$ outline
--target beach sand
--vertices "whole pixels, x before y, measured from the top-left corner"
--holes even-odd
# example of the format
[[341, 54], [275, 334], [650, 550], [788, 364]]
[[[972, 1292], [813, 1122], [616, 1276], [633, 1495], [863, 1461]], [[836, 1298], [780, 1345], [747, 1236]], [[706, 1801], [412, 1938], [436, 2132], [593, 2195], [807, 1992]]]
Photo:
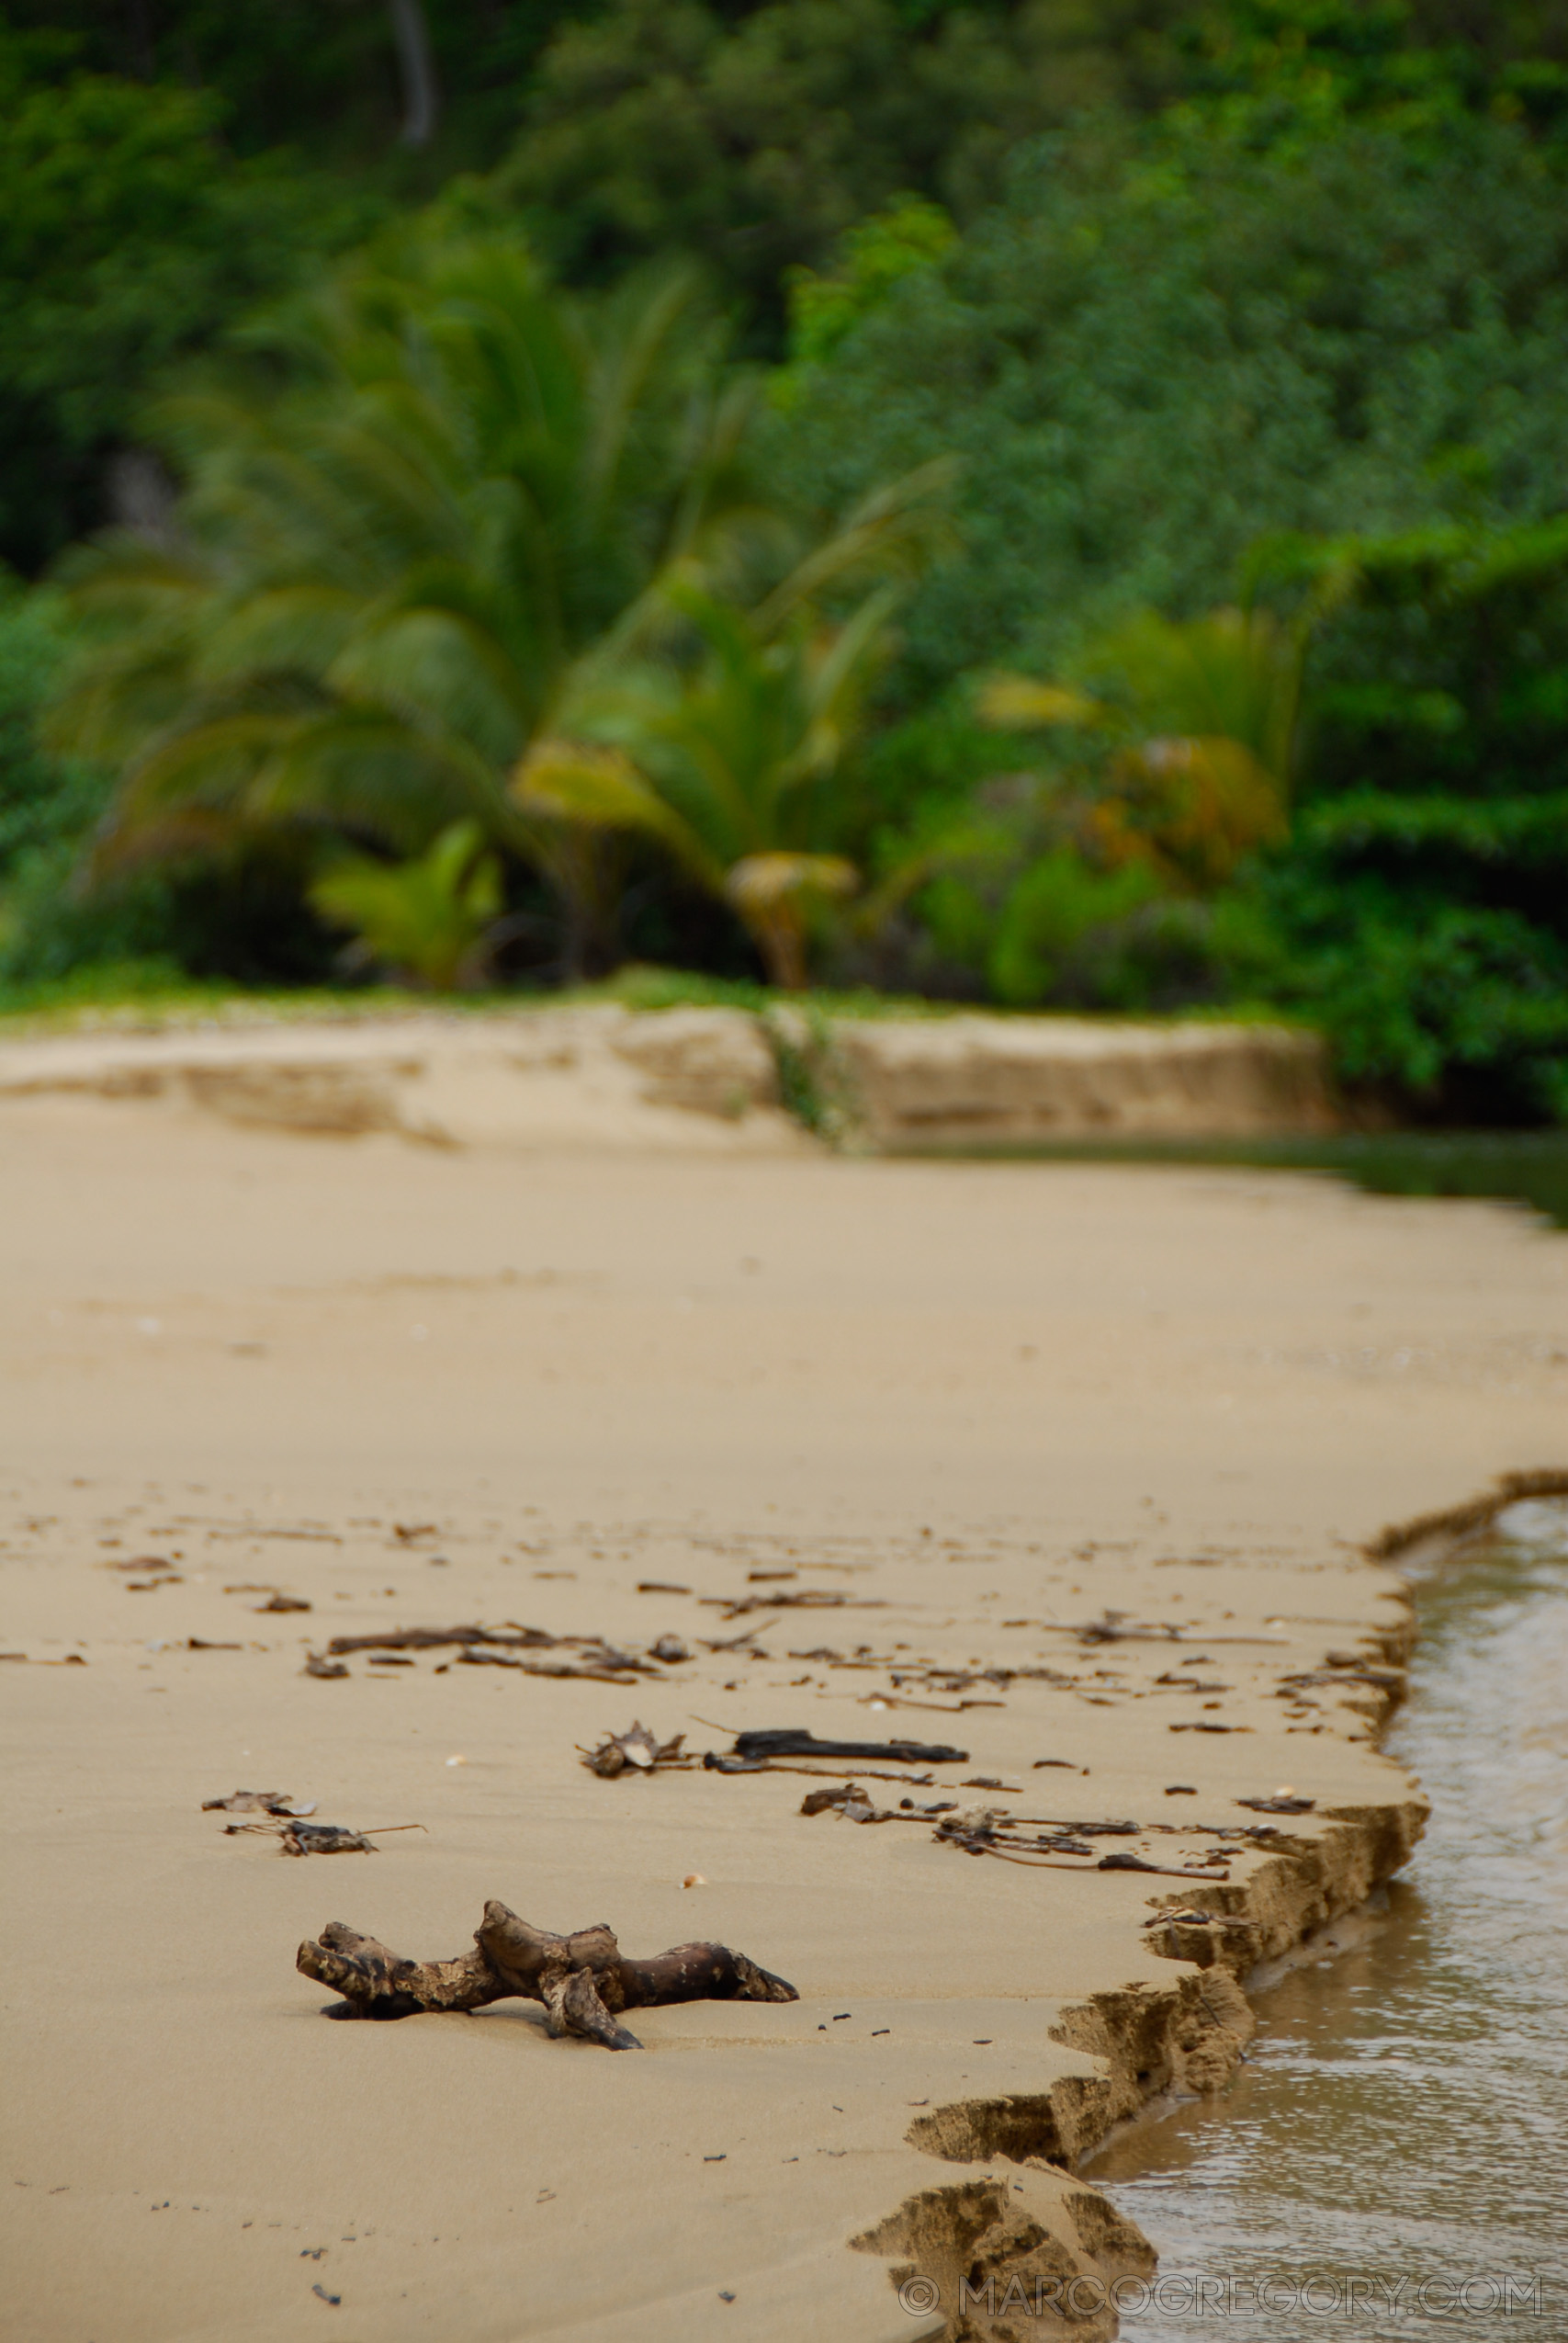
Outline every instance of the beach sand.
[[[1466, 1498], [1504, 1470], [1564, 1462], [1568, 1246], [1512, 1208], [1374, 1198], [1309, 1177], [1154, 1167], [882, 1161], [820, 1155], [450, 1149], [243, 1129], [153, 1105], [44, 1096], [5, 1105], [0, 1511], [4, 1730], [6, 2325], [18, 2343], [507, 2343], [548, 2335], [583, 2343], [885, 2343], [945, 2332], [961, 2275], [1089, 2285], [1076, 2336], [1113, 2332], [1101, 2286], [1148, 2256], [1072, 2160], [1150, 2092], [1223, 2081], [1248, 2024], [1232, 1974], [1359, 1897], [1408, 1850], [1421, 1796], [1375, 1745], [1409, 1630], [1401, 1580], [1360, 1551], [1383, 1524]], [[328, 2024], [294, 1948], [336, 1917], [420, 1957], [463, 1951], [490, 1896], [558, 1930], [606, 1919], [633, 1953], [714, 1938], [794, 1981], [800, 1999], [638, 2011], [637, 2054], [549, 2039], [534, 2003], [385, 2025]], [[799, 1774], [596, 1778], [578, 1752], [637, 1718], [703, 1750], [756, 1726], [957, 1744], [924, 1788], [857, 1777], [873, 1796], [1141, 1827], [1093, 1843], [1183, 1869], [1242, 1826], [1280, 1834], [1233, 1847], [1225, 1887], [1135, 1873], [1027, 1868], [938, 1842], [931, 1822], [803, 1817]], [[626, 1685], [460, 1664], [452, 1647], [323, 1681], [301, 1668], [332, 1636], [482, 1620], [643, 1649], [668, 1633], [698, 1655]], [[284, 1790], [344, 1825], [414, 1825], [363, 1854], [295, 1861], [200, 1805], [243, 1786]], [[1165, 1637], [1095, 1642], [1074, 1631], [1111, 1612]], [[1290, 1787], [1314, 1808], [1277, 1817], [1235, 1803]], [[1159, 1907], [1228, 1915], [1235, 1926], [1145, 1927]], [[739, 1613], [750, 1596], [811, 1591], [815, 1603]], [[1015, 2333], [1066, 2332], [1047, 2310]]]

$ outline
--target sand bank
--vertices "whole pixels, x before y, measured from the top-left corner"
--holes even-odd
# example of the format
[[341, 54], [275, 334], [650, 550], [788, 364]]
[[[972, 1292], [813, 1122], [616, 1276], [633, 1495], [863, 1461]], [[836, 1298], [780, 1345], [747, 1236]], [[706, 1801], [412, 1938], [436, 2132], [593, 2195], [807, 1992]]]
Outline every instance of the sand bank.
[[820, 1018], [786, 1008], [763, 1018], [728, 1008], [690, 1008], [647, 1013], [604, 1004], [501, 1012], [350, 1018], [281, 1025], [192, 1025], [153, 1032], [96, 1031], [0, 1042], [0, 1100], [56, 1094], [140, 1100], [241, 1124], [344, 1136], [384, 1132], [434, 1145], [581, 1146], [721, 1153], [799, 1150], [805, 1135], [784, 1111], [786, 1081], [856, 1147], [893, 1150], [1095, 1137], [1254, 1137], [1320, 1132], [1337, 1126], [1322, 1045], [1314, 1035], [1265, 1025], [1122, 1023], [1058, 1017]]
[[[42, 1093], [0, 1106], [4, 1593], [5, 1812], [7, 2304], [28, 2343], [404, 2343], [921, 2337], [942, 2333], [966, 2272], [1080, 2288], [1080, 2337], [1110, 2333], [1091, 2288], [1148, 2255], [1072, 2161], [1147, 2093], [1221, 2080], [1249, 2023], [1232, 1974], [1364, 1894], [1419, 1828], [1421, 1794], [1376, 1748], [1408, 1629], [1401, 1580], [1359, 1550], [1384, 1525], [1461, 1501], [1501, 1470], [1560, 1458], [1568, 1385], [1568, 1248], [1514, 1210], [1370, 1198], [1317, 1180], [1211, 1171], [851, 1160], [810, 1153], [458, 1149], [252, 1129], [161, 1102]], [[548, 2040], [530, 2003], [382, 2026], [326, 2024], [293, 1948], [335, 1916], [423, 1956], [461, 1951], [491, 1896], [558, 1930], [605, 1919], [635, 1953], [712, 1936], [794, 1980], [800, 2001], [640, 2011], [638, 2054]], [[931, 1823], [802, 1817], [800, 1777], [684, 1773], [602, 1782], [576, 1752], [636, 1717], [705, 1749], [758, 1725], [954, 1742], [967, 1758], [878, 1795], [1139, 1828], [1096, 1844], [1181, 1867], [1236, 1826], [1280, 1834], [1233, 1847], [1224, 1886], [1129, 1872], [1035, 1870], [938, 1842]], [[333, 1636], [465, 1620], [514, 1621], [640, 1652], [668, 1634], [697, 1654], [625, 1686], [453, 1664], [449, 1649], [322, 1681], [300, 1669]], [[199, 1804], [242, 1785], [286, 1789], [334, 1822], [423, 1825], [363, 1854], [291, 1862]], [[1112, 1612], [1168, 1639], [1093, 1640], [1078, 1631]], [[1313, 1808], [1277, 1816], [1236, 1804], [1289, 1786]], [[895, 2281], [934, 2282], [938, 2309], [902, 2308]], [[813, 1603], [739, 1612], [750, 1597], [811, 1592]]]

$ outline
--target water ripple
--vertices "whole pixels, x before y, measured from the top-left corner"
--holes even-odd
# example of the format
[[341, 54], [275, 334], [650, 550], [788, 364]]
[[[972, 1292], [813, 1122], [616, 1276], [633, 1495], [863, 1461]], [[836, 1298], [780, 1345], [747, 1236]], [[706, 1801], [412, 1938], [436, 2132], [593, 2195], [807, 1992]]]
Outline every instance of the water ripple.
[[1229, 2091], [1128, 2134], [1089, 2168], [1161, 2249], [1161, 2283], [1147, 2304], [1127, 2301], [1122, 2333], [1165, 2343], [1225, 2332], [1255, 2343], [1307, 2343], [1338, 2337], [1568, 2338], [1568, 2002], [1564, 1975], [1568, 1867], [1568, 1506], [1516, 1505], [1489, 1538], [1416, 1589], [1422, 1632], [1408, 1704], [1388, 1747], [1433, 1799], [1433, 1817], [1416, 1858], [1362, 1919], [1325, 1932], [1323, 1954], [1257, 1997], [1259, 2035]]

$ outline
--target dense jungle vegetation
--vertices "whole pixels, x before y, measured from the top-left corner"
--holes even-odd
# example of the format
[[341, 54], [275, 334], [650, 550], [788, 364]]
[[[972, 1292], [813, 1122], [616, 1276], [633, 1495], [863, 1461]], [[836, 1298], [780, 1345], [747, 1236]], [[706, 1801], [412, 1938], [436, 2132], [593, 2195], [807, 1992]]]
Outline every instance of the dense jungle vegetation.
[[1568, 0], [6, 0], [0, 30], [0, 1004], [181, 982], [538, 989], [650, 962], [705, 979], [1118, 1013], [1287, 1013], [1325, 1029], [1346, 1082], [1428, 1121], [1568, 1121]]

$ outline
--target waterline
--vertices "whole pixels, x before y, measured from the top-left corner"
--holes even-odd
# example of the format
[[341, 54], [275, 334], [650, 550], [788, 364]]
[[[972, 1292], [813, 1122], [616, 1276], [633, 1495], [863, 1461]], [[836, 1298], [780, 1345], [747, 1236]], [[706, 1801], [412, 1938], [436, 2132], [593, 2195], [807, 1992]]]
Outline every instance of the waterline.
[[[1433, 1820], [1412, 1862], [1361, 1922], [1324, 1931], [1310, 1958], [1255, 1997], [1260, 2031], [1233, 2086], [1218, 2100], [1179, 2109], [1114, 2142], [1088, 2169], [1160, 2248], [1160, 2280], [1192, 2283], [1122, 2308], [1123, 2335], [1169, 2337], [1245, 2332], [1253, 2343], [1305, 2343], [1317, 2337], [1568, 2336], [1568, 2010], [1563, 1976], [1568, 1885], [1568, 1505], [1534, 1502], [1512, 1507], [1487, 1535], [1416, 1589], [1422, 1636], [1412, 1672], [1411, 1698], [1387, 1746], [1433, 1798]], [[1201, 2282], [1238, 2290], [1247, 2304], [1232, 2317]], [[1374, 2289], [1407, 2281], [1391, 2303]]]

